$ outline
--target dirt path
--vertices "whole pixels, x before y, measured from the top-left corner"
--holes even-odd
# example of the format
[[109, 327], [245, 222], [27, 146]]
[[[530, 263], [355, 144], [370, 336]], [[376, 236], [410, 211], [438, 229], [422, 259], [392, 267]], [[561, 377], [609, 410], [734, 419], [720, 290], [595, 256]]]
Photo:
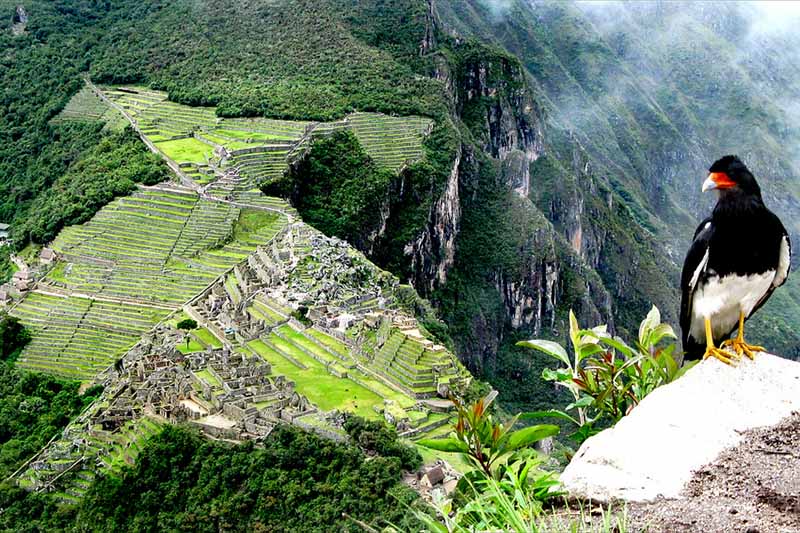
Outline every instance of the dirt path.
[[726, 533], [730, 532], [753, 533], [779, 533], [800, 532], [800, 413], [795, 413], [776, 427], [749, 431], [739, 446], [723, 453], [717, 461], [700, 469], [684, 490], [685, 498], [680, 500], [662, 500], [647, 504], [629, 504], [629, 531], [656, 533]]

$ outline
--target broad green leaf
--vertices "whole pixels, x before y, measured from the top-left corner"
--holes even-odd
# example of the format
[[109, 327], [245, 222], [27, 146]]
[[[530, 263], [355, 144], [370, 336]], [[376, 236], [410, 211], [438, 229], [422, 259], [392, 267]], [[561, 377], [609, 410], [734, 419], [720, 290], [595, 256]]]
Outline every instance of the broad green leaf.
[[566, 409], [569, 410], [575, 408], [582, 408], [591, 406], [594, 402], [594, 398], [590, 396], [582, 396], [579, 400], [568, 405]]
[[592, 424], [588, 423], [583, 425], [575, 432], [568, 437], [579, 445], [583, 443], [587, 439], [595, 434], [599, 433], [600, 430], [594, 429]]
[[577, 419], [568, 414], [563, 411], [554, 409], [546, 410], [523, 413], [520, 413], [519, 420], [530, 420], [542, 418], [557, 418], [569, 421], [579, 426], [579, 423]]
[[609, 335], [605, 330], [606, 326], [602, 325], [591, 329], [585, 329], [578, 331], [577, 336], [578, 340], [577, 343], [577, 347], [581, 347], [585, 345], [595, 344], [603, 337]]
[[603, 351], [602, 346], [593, 342], [592, 343], [582, 344], [578, 349], [578, 360], [582, 361], [586, 358]]
[[569, 369], [562, 368], [556, 369], [545, 368], [542, 372], [542, 378], [546, 381], [562, 382], [571, 381], [572, 378], [572, 374]]
[[672, 356], [668, 353], [663, 352], [659, 355], [659, 359], [663, 361], [669, 379], [674, 379], [675, 376], [678, 370], [678, 366], [677, 363]]
[[673, 379], [673, 381], [681, 377], [689, 370], [701, 361], [696, 360], [692, 361], [686, 363], [678, 370]]
[[444, 452], [451, 452], [466, 453], [468, 449], [465, 443], [453, 438], [445, 438], [443, 439], [424, 439], [417, 441], [417, 444], [426, 448]]
[[558, 381], [558, 375], [559, 375], [557, 371], [549, 368], [544, 368], [542, 371], [542, 379], [546, 381]]
[[577, 348], [579, 342], [578, 333], [580, 329], [574, 312], [570, 308], [569, 315], [569, 330], [570, 338], [573, 344], [573, 346]]
[[564, 368], [558, 369], [556, 371], [557, 380], [560, 382], [571, 382], [573, 376], [572, 371], [571, 373], [569, 369]]
[[531, 340], [518, 342], [517, 345], [525, 347], [532, 348], [547, 354], [563, 362], [568, 366], [570, 366], [570, 361], [566, 352], [562, 346], [555, 342], [539, 339], [533, 339]]
[[607, 325], [603, 324], [604, 325], [599, 325], [592, 328], [590, 330], [594, 336], [599, 337], [597, 338], [604, 336], [608, 334], [607, 329]]
[[655, 326], [650, 332], [648, 338], [648, 344], [651, 346], [655, 346], [665, 337], [676, 339], [677, 337], [674, 332], [673, 328], [668, 324], [662, 323]]
[[510, 434], [510, 431], [514, 426], [519, 418], [519, 413], [506, 423], [500, 426], [500, 433], [496, 441], [492, 445], [493, 448], [502, 449]]
[[640, 344], [645, 345], [650, 331], [661, 322], [660, 312], [654, 304], [646, 317], [641, 323], [639, 329], [638, 336]]
[[622, 353], [625, 357], [630, 358], [634, 356], [634, 350], [624, 342], [621, 338], [617, 337], [612, 337], [608, 336], [600, 339], [600, 342]]
[[[432, 518], [425, 520], [425, 526], [436, 533], [450, 533], [447, 527], [443, 524]], [[446, 509], [443, 507], [441, 512], [449, 514], [450, 510], [450, 505]]]
[[507, 449], [511, 451], [528, 446], [547, 437], [553, 436], [559, 433], [560, 427], [553, 425], [538, 425], [521, 429], [511, 433], [508, 440]]

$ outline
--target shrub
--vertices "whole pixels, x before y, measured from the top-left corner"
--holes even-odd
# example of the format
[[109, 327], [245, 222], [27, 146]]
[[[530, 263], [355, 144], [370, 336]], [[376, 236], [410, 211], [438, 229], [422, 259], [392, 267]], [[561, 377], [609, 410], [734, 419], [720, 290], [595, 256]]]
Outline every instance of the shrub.
[[548, 425], [529, 426], [515, 431], [511, 431], [516, 424], [519, 414], [504, 424], [495, 422], [492, 415], [487, 410], [497, 395], [497, 391], [493, 391], [486, 396], [478, 400], [470, 406], [466, 406], [457, 399], [452, 399], [457, 409], [458, 419], [454, 427], [454, 437], [442, 439], [425, 439], [418, 441], [419, 445], [439, 451], [461, 453], [481, 472], [487, 477], [496, 477], [502, 474], [502, 470], [495, 467], [501, 459], [508, 459], [513, 453], [528, 447], [545, 438], [557, 434], [559, 430], [558, 426]]
[[415, 448], [400, 442], [395, 429], [380, 421], [372, 421], [353, 415], [349, 415], [345, 422], [344, 428], [354, 443], [366, 452], [375, 454], [385, 457], [395, 457], [399, 459], [403, 468], [407, 470], [416, 470], [421, 464], [422, 458]]
[[314, 138], [308, 152], [295, 164], [291, 166], [287, 176], [288, 184], [267, 184], [263, 190], [267, 194], [290, 190], [292, 202], [306, 221], [327, 235], [343, 238], [363, 250], [370, 234], [378, 230], [381, 223], [381, 212], [388, 201], [389, 187], [394, 177], [393, 172], [381, 168], [370, 158], [351, 131], [339, 130], [329, 136]]
[[522, 415], [521, 419], [533, 419], [543, 417], [557, 417], [575, 424], [578, 429], [571, 437], [579, 443], [597, 431], [598, 426], [614, 423], [627, 414], [647, 395], [656, 388], [680, 377], [692, 364], [681, 368], [674, 355], [675, 344], [669, 339], [676, 339], [673, 329], [667, 324], [661, 323], [660, 311], [654, 306], [640, 325], [638, 337], [632, 348], [620, 338], [611, 336], [604, 325], [588, 329], [580, 329], [574, 314], [570, 311], [570, 339], [572, 344], [573, 356], [569, 356], [564, 348], [555, 342], [538, 339], [518, 342], [518, 345], [535, 349], [554, 358], [564, 365], [560, 368], [554, 369], [546, 368], [542, 374], [543, 379], [554, 382], [569, 391], [574, 400], [563, 410], [539, 411]]
[[14, 361], [21, 350], [31, 339], [30, 333], [17, 318], [0, 312], [0, 360], [7, 361]]

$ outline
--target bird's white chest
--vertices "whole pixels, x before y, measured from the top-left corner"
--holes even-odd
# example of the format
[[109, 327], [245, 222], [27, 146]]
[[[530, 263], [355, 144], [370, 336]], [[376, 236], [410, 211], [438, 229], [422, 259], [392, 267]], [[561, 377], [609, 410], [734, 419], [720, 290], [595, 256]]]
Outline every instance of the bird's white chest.
[[764, 273], [741, 276], [732, 274], [722, 277], [712, 277], [698, 287], [693, 299], [691, 329], [692, 336], [697, 339], [705, 339], [704, 324], [704, 318], [710, 318], [714, 337], [722, 336], [729, 331], [737, 324], [740, 311], [749, 316], [756, 304], [769, 289], [775, 277], [775, 270], [770, 270]]

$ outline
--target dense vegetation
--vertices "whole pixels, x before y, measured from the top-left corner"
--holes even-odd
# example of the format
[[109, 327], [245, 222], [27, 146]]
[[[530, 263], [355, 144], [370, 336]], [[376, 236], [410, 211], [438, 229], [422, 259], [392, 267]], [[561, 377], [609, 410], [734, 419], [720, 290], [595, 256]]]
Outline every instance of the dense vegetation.
[[82, 395], [78, 393], [79, 383], [65, 381], [49, 376], [17, 370], [11, 363], [30, 338], [30, 334], [16, 318], [0, 313], [0, 479], [4, 479], [37, 451], [87, 405], [93, 401], [99, 392], [97, 388], [88, 390]]
[[[167, 179], [170, 174], [161, 157], [148, 151], [132, 128], [128, 127], [122, 131], [103, 135], [96, 144], [85, 150], [71, 166], [42, 194], [31, 204], [31, 213], [20, 227], [15, 229], [15, 235], [24, 242], [28, 240], [38, 243], [46, 243], [53, 239], [64, 226], [82, 223], [90, 219], [98, 210], [118, 196], [127, 195], [136, 190], [136, 183], [152, 185]], [[89, 138], [99, 130], [100, 124], [83, 124], [79, 123], [61, 127], [77, 131]]]
[[98, 478], [78, 508], [58, 509], [47, 497], [4, 487], [0, 492], [0, 528], [5, 530], [132, 531], [177, 530], [188, 531], [361, 531], [357, 523], [342, 514], [379, 528], [388, 521], [406, 527], [410, 526], [407, 507], [415, 498], [410, 490], [398, 484], [401, 460], [396, 457], [375, 456], [369, 460], [355, 447], [334, 442], [286, 425], [279, 425], [259, 448], [250, 443], [236, 446], [211, 441], [188, 429], [170, 426], [151, 440], [139, 456], [136, 467], [124, 467], [119, 477]]
[[293, 203], [305, 221], [328, 235], [335, 236], [363, 246], [367, 237], [378, 230], [381, 223], [381, 208], [386, 203], [390, 184], [394, 176], [390, 170], [380, 168], [366, 153], [352, 132], [340, 130], [331, 135], [314, 139], [307, 155], [290, 168], [288, 177]]
[[6, 362], [0, 362], [0, 479], [8, 476], [26, 460], [32, 456], [64, 427], [94, 399], [99, 391], [95, 389], [91, 389], [82, 395], [78, 393], [79, 382], [67, 382], [42, 374], [19, 371]]
[[23, 347], [30, 341], [31, 337], [30, 333], [22, 324], [19, 319], [0, 312], [0, 361], [4, 361], [13, 362]]
[[374, 421], [351, 415], [347, 417], [344, 427], [352, 442], [367, 453], [384, 457], [394, 457], [400, 460], [401, 467], [406, 470], [415, 470], [421, 466], [421, 457], [415, 448], [399, 441], [396, 429], [381, 421]]
[[[5, 89], [0, 122], [0, 221], [22, 223], [29, 212], [39, 219], [21, 231], [16, 240], [22, 246], [28, 236], [46, 239], [61, 223], [45, 213], [52, 206], [49, 200], [36, 201], [82, 154], [101, 139], [98, 125], [72, 126], [69, 132], [49, 122], [82, 85], [80, 73], [87, 70], [96, 82], [141, 83], [168, 90], [172, 100], [190, 104], [218, 104], [218, 113], [228, 116], [262, 115], [298, 119], [333, 119], [355, 110], [444, 116], [446, 106], [441, 84], [425, 76], [414, 75], [420, 67], [417, 45], [424, 35], [425, 4], [409, 0], [393, 6], [380, 6], [386, 18], [372, 19], [371, 30], [362, 26], [364, 13], [338, 0], [271, 4], [260, 7], [251, 4], [144, 1], [125, 1], [112, 4], [88, 1], [28, 2], [25, 7], [30, 18], [25, 32], [18, 36], [7, 30], [17, 3], [0, 2], [0, 11], [8, 12], [0, 39], [5, 56], [0, 82]], [[77, 213], [74, 208], [60, 216], [66, 223], [87, 216], [103, 201], [91, 186], [89, 206]], [[96, 176], [89, 178], [96, 187], [100, 183]], [[62, 182], [62, 190], [75, 188]]]
[[0, 79], [3, 92], [0, 101], [0, 222], [20, 220], [38, 194], [45, 190], [62, 174], [81, 151], [98, 139], [93, 132], [84, 131], [64, 134], [55, 130], [49, 122], [82, 85], [79, 74], [86, 66], [81, 42], [90, 37], [88, 30], [103, 13], [88, 2], [40, 2], [26, 3], [30, 21], [26, 32], [15, 36], [9, 29], [16, 2], [0, 2], [0, 11], [6, 15], [0, 17], [0, 49], [4, 50]]
[[0, 284], [2, 284], [12, 276], [14, 269], [10, 256], [12, 252], [12, 248], [9, 246], [0, 246]]
[[[393, 7], [380, 2], [381, 17], [369, 18], [369, 29], [357, 34], [363, 12], [355, 10], [349, 2], [300, 0], [295, 2], [255, 4], [245, 3], [164, 2], [157, 0], [116, 4], [109, 16], [115, 26], [99, 40], [90, 71], [95, 80], [112, 83], [149, 82], [156, 88], [168, 90], [171, 100], [194, 105], [217, 105], [219, 113], [226, 116], [270, 115], [275, 117], [325, 120], [340, 117], [352, 110], [377, 111], [401, 114], [429, 114], [431, 109], [441, 105], [439, 84], [428, 78], [414, 77], [410, 67], [373, 45], [386, 42], [396, 54], [412, 60], [416, 55], [416, 47], [424, 35], [425, 6], [422, 2], [404, 1]], [[394, 29], [389, 24], [402, 19], [404, 29], [394, 34], [381, 28]]]

